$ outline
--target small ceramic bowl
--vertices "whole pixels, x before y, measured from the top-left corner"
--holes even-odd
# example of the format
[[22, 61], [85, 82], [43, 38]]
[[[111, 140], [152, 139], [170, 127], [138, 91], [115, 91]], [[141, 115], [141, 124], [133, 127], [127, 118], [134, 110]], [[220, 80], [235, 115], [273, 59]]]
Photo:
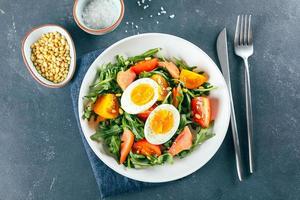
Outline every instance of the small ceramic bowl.
[[124, 15], [124, 12], [125, 8], [123, 0], [119, 0], [120, 2], [121, 9], [119, 18], [117, 19], [115, 23], [108, 27], [100, 29], [94, 29], [90, 28], [84, 24], [82, 16], [82, 13], [85, 6], [89, 1], [90, 0], [76, 0], [74, 1], [73, 12], [73, 16], [75, 21], [80, 28], [84, 31], [90, 34], [97, 35], [103, 35], [112, 31], [118, 27], [122, 20]]
[[[60, 26], [52, 24], [47, 24], [34, 28], [26, 34], [22, 41], [22, 54], [24, 62], [26, 65], [28, 70], [34, 79], [40, 84], [50, 88], [57, 88], [62, 87], [68, 83], [71, 79], [72, 78], [75, 71], [76, 65], [76, 55], [75, 46], [73, 41], [70, 35], [67, 30]], [[55, 83], [48, 80], [39, 74], [32, 62], [31, 59], [31, 50], [30, 46], [40, 38], [44, 34], [51, 32], [58, 32], [65, 37], [68, 43], [70, 48], [70, 52], [71, 62], [69, 67], [69, 71], [67, 76], [63, 81], [59, 83]]]

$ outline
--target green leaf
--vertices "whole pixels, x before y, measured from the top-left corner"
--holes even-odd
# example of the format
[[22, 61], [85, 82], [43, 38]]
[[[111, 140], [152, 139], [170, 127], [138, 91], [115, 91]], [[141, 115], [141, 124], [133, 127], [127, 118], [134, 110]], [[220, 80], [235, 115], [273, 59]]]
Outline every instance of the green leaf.
[[167, 153], [160, 155], [157, 159], [157, 164], [162, 164], [166, 162], [167, 163], [172, 164], [173, 162], [173, 156], [171, 154]]
[[160, 165], [166, 162], [171, 164], [172, 162], [173, 164], [173, 156], [171, 154], [167, 153], [163, 154], [157, 157], [158, 156], [147, 156], [147, 158], [150, 162], [151, 165]]
[[135, 140], [139, 140], [143, 138], [144, 138], [144, 123], [138, 119], [139, 118], [135, 115], [131, 115], [125, 112], [124, 112], [122, 120], [122, 126], [123, 128], [127, 128], [132, 131], [132, 132], [135, 136]]
[[143, 72], [139, 75], [139, 78], [148, 78], [154, 75], [155, 74], [161, 75], [164, 78], [169, 82], [173, 81], [172, 80], [172, 79], [169, 75], [167, 71], [163, 68], [161, 67], [156, 68], [155, 70], [148, 72], [145, 71]]
[[118, 160], [119, 156], [121, 141], [120, 136], [123, 131], [122, 127], [117, 124], [120, 123], [120, 118], [117, 118], [117, 119], [100, 122], [97, 129], [95, 134], [93, 134], [90, 138], [94, 141], [101, 142], [101, 141], [105, 143], [110, 151]]
[[119, 66], [121, 67], [119, 68], [124, 68], [124, 70], [127, 69], [129, 63], [127, 61], [123, 56], [119, 55], [117, 55], [116, 58], [116, 65]]
[[157, 156], [146, 156], [138, 154], [135, 154], [131, 152], [130, 153], [128, 156], [128, 160], [125, 165], [127, 166], [131, 164], [135, 167], [133, 168], [143, 168], [155, 165], [160, 165], [167, 162], [168, 163], [173, 163], [173, 157], [171, 154], [167, 153], [161, 155], [157, 157]]
[[120, 150], [121, 141], [119, 136], [113, 136], [108, 139], [110, 140], [105, 142], [107, 142], [109, 147], [109, 151], [113, 154], [118, 158], [119, 158], [119, 154]]
[[104, 127], [100, 125], [99, 126], [99, 127], [96, 132], [96, 133], [91, 136], [90, 138], [93, 140], [98, 142], [102, 140], [103, 138], [104, 140], [109, 138], [113, 136], [119, 135], [123, 130], [120, 126], [116, 125], [108, 126]]
[[160, 48], [153, 48], [155, 49], [151, 49], [147, 51], [142, 54], [132, 57], [128, 58], [128, 62], [129, 60], [132, 64], [137, 62], [140, 61], [141, 61], [148, 57], [151, 57], [155, 54], [160, 51]]
[[211, 138], [215, 135], [212, 131], [213, 127], [213, 123], [212, 122], [208, 128], [201, 128], [199, 132], [197, 133], [194, 141], [193, 142], [192, 148], [194, 148], [200, 144], [201, 144], [207, 140]]
[[183, 93], [183, 100], [181, 104], [181, 109], [182, 113], [191, 113], [191, 98], [192, 98], [188, 93], [184, 92]]
[[129, 168], [133, 168], [135, 166], [132, 165], [131, 158], [130, 156], [127, 156], [126, 163], [125, 161], [124, 165]]
[[183, 107], [182, 106], [183, 102], [185, 99], [184, 94], [183, 96], [183, 91], [181, 90], [178, 92], [181, 94], [176, 97], [178, 101], [178, 110], [181, 114], [182, 113]]
[[127, 156], [130, 157], [130, 161], [134, 167], [135, 168], [144, 168], [150, 166], [151, 166], [151, 164], [149, 160], [144, 156], [143, 155], [135, 154], [131, 152], [129, 152], [131, 153]]
[[175, 62], [175, 63], [180, 69], [181, 71], [183, 69], [192, 70], [197, 67], [191, 67], [187, 65], [185, 61], [177, 58], [174, 58]]
[[188, 154], [192, 152], [191, 149], [189, 150], [185, 150], [179, 153], [178, 156], [179, 158], [183, 158], [187, 156]]
[[83, 117], [82, 115], [83, 119], [90, 119], [92, 115], [93, 111], [92, 112], [92, 107], [91, 106], [87, 106], [86, 108], [85, 106]]
[[170, 148], [173, 142], [172, 140], [168, 140], [167, 142], [162, 145], [167, 149]]
[[191, 115], [190, 113], [188, 114], [181, 114], [180, 117], [180, 121], [179, 125], [178, 130], [177, 130], [175, 135], [180, 134], [184, 128], [186, 126], [192, 123], [191, 119]]

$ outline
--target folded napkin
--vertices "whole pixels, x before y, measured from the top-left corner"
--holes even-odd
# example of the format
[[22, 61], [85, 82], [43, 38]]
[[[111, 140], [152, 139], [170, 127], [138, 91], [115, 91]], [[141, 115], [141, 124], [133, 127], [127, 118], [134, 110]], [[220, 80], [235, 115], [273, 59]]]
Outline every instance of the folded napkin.
[[148, 183], [136, 181], [125, 177], [117, 173], [112, 170], [101, 161], [94, 153], [88, 144], [81, 129], [78, 113], [78, 98], [81, 84], [85, 74], [91, 64], [103, 50], [96, 50], [98, 51], [91, 52], [83, 56], [77, 60], [77, 70], [75, 75], [71, 84], [71, 95], [72, 99], [73, 107], [83, 143], [93, 170], [94, 175], [99, 188], [101, 199], [111, 196], [126, 192], [139, 191], [146, 187], [154, 186], [155, 184]]

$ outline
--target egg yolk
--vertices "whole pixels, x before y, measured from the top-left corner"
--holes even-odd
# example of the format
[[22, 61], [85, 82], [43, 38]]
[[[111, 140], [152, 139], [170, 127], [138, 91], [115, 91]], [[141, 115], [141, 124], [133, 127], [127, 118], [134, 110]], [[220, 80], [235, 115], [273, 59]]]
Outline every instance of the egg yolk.
[[171, 111], [165, 110], [160, 110], [156, 112], [151, 120], [150, 125], [151, 130], [152, 130], [157, 134], [164, 134], [168, 132], [172, 129], [174, 123], [174, 119], [173, 114]]
[[154, 89], [148, 84], [140, 84], [132, 90], [131, 95], [131, 99], [134, 104], [141, 106], [146, 104], [152, 100], [154, 96]]

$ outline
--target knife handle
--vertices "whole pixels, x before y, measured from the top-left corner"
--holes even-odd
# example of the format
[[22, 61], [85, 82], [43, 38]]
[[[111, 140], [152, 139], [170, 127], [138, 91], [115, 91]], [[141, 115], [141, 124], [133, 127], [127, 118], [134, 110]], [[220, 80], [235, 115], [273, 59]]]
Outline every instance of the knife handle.
[[243, 172], [241, 158], [241, 154], [239, 141], [238, 132], [236, 121], [234, 105], [232, 96], [231, 92], [231, 88], [229, 84], [230, 103], [231, 111], [231, 124], [233, 140], [235, 153], [236, 165], [238, 177], [241, 182], [243, 179]]

